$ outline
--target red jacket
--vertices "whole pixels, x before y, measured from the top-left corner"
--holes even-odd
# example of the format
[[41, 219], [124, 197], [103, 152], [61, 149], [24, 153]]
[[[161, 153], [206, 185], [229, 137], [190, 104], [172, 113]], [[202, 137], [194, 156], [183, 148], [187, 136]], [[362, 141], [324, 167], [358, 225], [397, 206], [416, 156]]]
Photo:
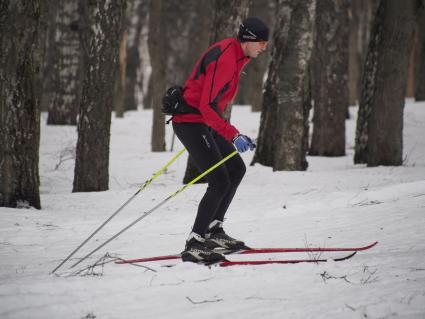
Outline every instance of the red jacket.
[[193, 107], [199, 110], [201, 114], [181, 114], [173, 116], [173, 122], [178, 123], [204, 123], [210, 127], [230, 142], [239, 133], [237, 129], [222, 117], [223, 111], [233, 99], [237, 92], [241, 72], [245, 64], [249, 61], [249, 57], [245, 56], [239, 42], [236, 38], [228, 38], [211, 45], [196, 64], [189, 78], [184, 85], [184, 97], [186, 102]]

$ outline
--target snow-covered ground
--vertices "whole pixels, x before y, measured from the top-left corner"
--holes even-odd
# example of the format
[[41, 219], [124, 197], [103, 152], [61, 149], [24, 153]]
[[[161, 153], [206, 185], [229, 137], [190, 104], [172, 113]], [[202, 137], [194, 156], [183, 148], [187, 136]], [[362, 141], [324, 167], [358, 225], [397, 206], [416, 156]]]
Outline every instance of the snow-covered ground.
[[[194, 219], [197, 205], [205, 189], [205, 185], [196, 185], [186, 190], [102, 249], [91, 258], [73, 269], [67, 268], [78, 259], [73, 258], [54, 275], [49, 272], [122, 204], [139, 189], [140, 185], [167, 162], [181, 147], [177, 140], [173, 152], [150, 153], [151, 111], [128, 112], [124, 119], [113, 118], [111, 136], [110, 191], [94, 193], [71, 193], [74, 163], [68, 152], [75, 146], [77, 136], [75, 127], [45, 126], [46, 114], [42, 114], [40, 165], [42, 210], [0, 208], [0, 318], [285, 318], [425, 318], [425, 103], [413, 103], [409, 99], [405, 109], [404, 145], [405, 163], [402, 167], [370, 167], [352, 164], [356, 108], [351, 109], [352, 119], [347, 121], [347, 156], [338, 158], [309, 157], [309, 170], [305, 172], [274, 172], [269, 168], [258, 165], [250, 167], [229, 210], [225, 227], [228, 232], [255, 247], [355, 246], [380, 241], [373, 249], [359, 253], [350, 260], [317, 264], [217, 267], [210, 268], [189, 263], [178, 263], [174, 268], [163, 267], [163, 262], [149, 263], [147, 268], [111, 263], [77, 274], [107, 253], [124, 258], [135, 258], [181, 252]], [[181, 182], [186, 164], [186, 153], [132, 202], [77, 254], [80, 258], [182, 186]], [[249, 107], [234, 107], [232, 120], [243, 133], [257, 137], [260, 115], [249, 112]], [[280, 259], [311, 258], [306, 254], [285, 253], [271, 257]], [[248, 166], [253, 154], [246, 153], [242, 155]], [[171, 128], [167, 127], [167, 144], [171, 142]], [[251, 258], [270, 258], [252, 254]], [[236, 261], [244, 256], [231, 256]], [[331, 256], [341, 256], [345, 253], [335, 253]]]

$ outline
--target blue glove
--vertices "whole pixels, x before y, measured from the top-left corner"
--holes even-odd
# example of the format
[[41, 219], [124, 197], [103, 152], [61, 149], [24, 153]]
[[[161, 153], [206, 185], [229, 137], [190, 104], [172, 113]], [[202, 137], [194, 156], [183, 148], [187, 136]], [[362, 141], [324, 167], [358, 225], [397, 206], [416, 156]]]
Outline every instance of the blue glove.
[[239, 134], [233, 139], [233, 143], [238, 151], [242, 153], [243, 152], [247, 151], [248, 149], [252, 151], [253, 150], [254, 150], [256, 146], [249, 137], [245, 135]]

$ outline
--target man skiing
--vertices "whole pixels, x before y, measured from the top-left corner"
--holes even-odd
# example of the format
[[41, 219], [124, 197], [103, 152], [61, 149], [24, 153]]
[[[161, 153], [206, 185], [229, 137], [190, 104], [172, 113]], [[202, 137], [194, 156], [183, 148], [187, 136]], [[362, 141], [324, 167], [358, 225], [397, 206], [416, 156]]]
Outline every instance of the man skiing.
[[[255, 58], [266, 49], [269, 33], [268, 27], [258, 18], [250, 17], [242, 22], [237, 37], [225, 39], [211, 45], [196, 64], [183, 89], [183, 96], [187, 104], [198, 110], [199, 114], [178, 114], [173, 117], [173, 128], [177, 136], [186, 148], [199, 170], [204, 171], [231, 153], [236, 149], [241, 152], [254, 149], [255, 145], [249, 137], [242, 134], [222, 116], [224, 110], [233, 99], [236, 94], [242, 69], [248, 63], [251, 58]], [[223, 229], [223, 222], [225, 214], [246, 171], [245, 164], [238, 153], [206, 176], [208, 187], [205, 194], [199, 204], [196, 218], [191, 232], [186, 242], [185, 249], [182, 253], [182, 260], [196, 262], [214, 262], [226, 259], [221, 253], [216, 252], [213, 248], [223, 248], [231, 250], [236, 250], [246, 248], [244, 242], [228, 236]]]

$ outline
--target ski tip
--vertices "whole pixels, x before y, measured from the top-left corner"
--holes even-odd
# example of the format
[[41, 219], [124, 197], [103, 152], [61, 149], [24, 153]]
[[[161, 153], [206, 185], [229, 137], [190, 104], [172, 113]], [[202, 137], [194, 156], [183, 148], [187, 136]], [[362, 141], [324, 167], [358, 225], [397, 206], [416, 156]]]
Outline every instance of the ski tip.
[[378, 243], [378, 241], [376, 241], [371, 244], [362, 248], [363, 249], [358, 249], [361, 250], [366, 250], [371, 248], [377, 245]]
[[341, 261], [346, 260], [351, 258], [358, 253], [356, 252], [358, 251], [354, 251], [354, 252], [346, 256], [339, 258], [333, 259], [331, 260], [337, 261]]

